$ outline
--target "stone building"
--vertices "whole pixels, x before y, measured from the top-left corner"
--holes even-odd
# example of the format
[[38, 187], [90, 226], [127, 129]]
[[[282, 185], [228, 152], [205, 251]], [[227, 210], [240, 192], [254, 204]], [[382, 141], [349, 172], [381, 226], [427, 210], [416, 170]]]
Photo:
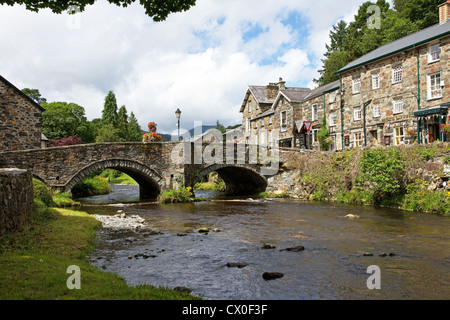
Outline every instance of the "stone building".
[[278, 141], [282, 146], [291, 147], [292, 145], [294, 119], [300, 115], [294, 114], [294, 110], [298, 110], [298, 105], [311, 90], [307, 88], [289, 88], [285, 86], [285, 82], [280, 78], [279, 83], [272, 83], [266, 86], [249, 86], [240, 111], [243, 115], [243, 129], [245, 142], [248, 144], [259, 144], [270, 145]]
[[0, 75], [0, 152], [35, 149], [41, 149], [41, 113], [45, 110], [38, 104]]
[[[414, 142], [423, 143], [429, 143], [446, 140], [445, 136], [440, 130], [442, 123], [450, 123], [448, 111], [450, 96], [450, 24], [447, 17], [438, 24], [383, 46], [352, 62], [338, 71], [342, 85], [342, 94], [341, 101], [342, 107], [341, 140], [345, 143], [338, 145], [338, 149], [372, 145], [397, 145]], [[443, 11], [450, 7], [450, 0], [440, 6], [441, 16], [444, 17]]]

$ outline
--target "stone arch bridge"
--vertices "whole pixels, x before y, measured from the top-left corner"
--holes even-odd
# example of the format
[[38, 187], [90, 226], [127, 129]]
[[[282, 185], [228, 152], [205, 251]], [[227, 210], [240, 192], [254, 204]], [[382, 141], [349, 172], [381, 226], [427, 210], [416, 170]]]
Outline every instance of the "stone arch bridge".
[[[251, 195], [265, 190], [268, 185], [268, 178], [277, 171], [266, 170], [269, 165], [249, 164], [249, 146], [239, 150], [236, 145], [231, 153], [235, 156], [236, 162], [226, 161], [227, 150], [223, 147], [223, 161], [219, 161], [222, 157], [213, 150], [212, 154], [217, 160], [213, 163], [196, 159], [195, 151], [200, 146], [188, 143], [102, 143], [33, 150], [29, 150], [0, 153], [0, 168], [14, 168], [25, 169], [31, 172], [35, 178], [39, 179], [54, 190], [69, 192], [77, 183], [97, 170], [110, 168], [119, 170], [131, 176], [140, 186], [140, 192], [141, 198], [155, 198], [166, 190], [176, 188], [181, 181], [186, 186], [193, 187], [198, 180], [216, 170], [225, 182], [228, 195]], [[201, 152], [205, 151], [206, 145], [200, 145]]]

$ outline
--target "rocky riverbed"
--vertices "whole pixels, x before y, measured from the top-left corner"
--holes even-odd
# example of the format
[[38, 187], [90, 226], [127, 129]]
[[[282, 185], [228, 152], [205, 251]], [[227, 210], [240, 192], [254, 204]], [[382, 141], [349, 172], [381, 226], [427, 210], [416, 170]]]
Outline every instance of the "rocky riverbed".
[[144, 219], [138, 215], [131, 215], [129, 216], [121, 210], [118, 210], [116, 214], [112, 216], [106, 215], [93, 215], [98, 221], [102, 222], [102, 225], [105, 232], [112, 233], [133, 232], [145, 236], [157, 234], [161, 233], [160, 231], [153, 228], [153, 227], [146, 223]]

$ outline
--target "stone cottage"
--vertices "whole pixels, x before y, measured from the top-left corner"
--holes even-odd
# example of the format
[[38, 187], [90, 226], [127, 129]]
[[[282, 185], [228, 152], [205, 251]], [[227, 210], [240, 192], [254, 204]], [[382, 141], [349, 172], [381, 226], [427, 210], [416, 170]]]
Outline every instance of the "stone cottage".
[[33, 100], [0, 75], [0, 152], [35, 149], [41, 148], [42, 139], [41, 126], [41, 113], [45, 110]]

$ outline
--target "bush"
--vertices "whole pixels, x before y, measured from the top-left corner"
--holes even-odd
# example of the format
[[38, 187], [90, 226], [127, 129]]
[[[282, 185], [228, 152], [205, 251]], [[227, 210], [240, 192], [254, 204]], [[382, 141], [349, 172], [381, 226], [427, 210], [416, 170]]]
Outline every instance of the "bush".
[[111, 191], [111, 189], [107, 179], [98, 176], [93, 178], [87, 178], [80, 182], [75, 185], [72, 190], [72, 194], [74, 198], [79, 198], [92, 196], [99, 195], [109, 194]]
[[164, 204], [173, 203], [185, 203], [192, 202], [193, 200], [193, 194], [190, 187], [184, 188], [186, 187], [182, 187], [177, 190], [169, 190], [165, 192], [161, 195], [159, 199], [160, 203]]
[[55, 205], [52, 198], [52, 194], [49, 188], [41, 181], [37, 179], [33, 179], [34, 198], [38, 200], [47, 207], [51, 207]]
[[363, 152], [360, 161], [360, 174], [359, 178], [355, 179], [356, 185], [363, 191], [371, 191], [373, 198], [373, 204], [381, 204], [382, 200], [394, 198], [404, 191], [404, 182], [403, 180], [405, 171], [403, 163], [402, 153], [398, 149], [392, 148], [386, 150], [381, 148], [374, 150], [367, 150]]

